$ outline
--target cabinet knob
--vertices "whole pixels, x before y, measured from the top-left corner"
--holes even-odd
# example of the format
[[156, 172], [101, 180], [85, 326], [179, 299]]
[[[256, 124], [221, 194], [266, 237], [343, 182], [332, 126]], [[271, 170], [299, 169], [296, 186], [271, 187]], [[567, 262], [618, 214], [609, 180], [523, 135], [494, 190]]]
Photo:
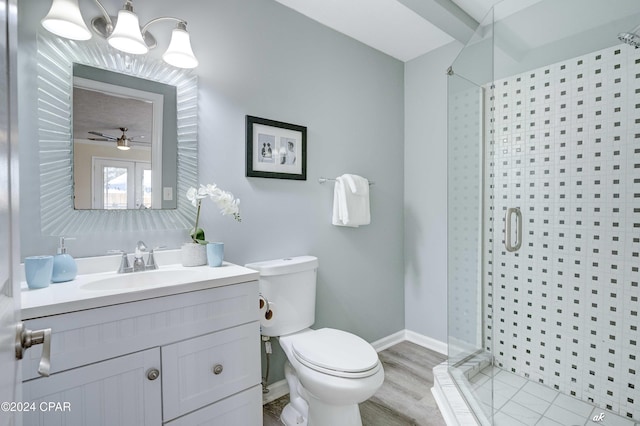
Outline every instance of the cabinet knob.
[[215, 375], [217, 375], [221, 374], [223, 370], [223, 366], [220, 364], [216, 364], [213, 368], [212, 370]]
[[157, 379], [158, 378], [160, 374], [159, 370], [155, 368], [152, 368], [147, 371], [147, 378], [152, 381]]

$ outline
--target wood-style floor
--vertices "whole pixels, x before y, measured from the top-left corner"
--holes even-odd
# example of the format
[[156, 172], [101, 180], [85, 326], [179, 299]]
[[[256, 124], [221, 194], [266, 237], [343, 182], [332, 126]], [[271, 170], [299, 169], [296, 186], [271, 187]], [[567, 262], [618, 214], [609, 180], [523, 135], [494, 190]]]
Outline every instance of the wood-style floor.
[[[379, 353], [385, 372], [385, 380], [382, 386], [374, 396], [360, 405], [361, 416], [364, 426], [407, 426], [411, 425], [430, 426], [446, 426], [445, 422], [431, 393], [433, 382], [432, 368], [445, 360], [445, 356], [412, 343], [404, 341]], [[279, 418], [281, 410], [288, 401], [288, 395], [265, 405], [263, 410], [264, 426], [272, 426], [281, 425]]]

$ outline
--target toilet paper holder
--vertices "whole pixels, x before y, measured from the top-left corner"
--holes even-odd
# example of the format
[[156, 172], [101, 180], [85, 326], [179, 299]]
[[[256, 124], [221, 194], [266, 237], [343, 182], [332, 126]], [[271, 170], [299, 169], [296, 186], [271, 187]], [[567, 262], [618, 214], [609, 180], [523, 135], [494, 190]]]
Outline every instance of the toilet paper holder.
[[259, 308], [261, 312], [264, 312], [264, 318], [267, 320], [271, 320], [273, 316], [273, 312], [270, 306], [270, 304], [267, 298], [265, 298], [261, 293], [259, 296]]

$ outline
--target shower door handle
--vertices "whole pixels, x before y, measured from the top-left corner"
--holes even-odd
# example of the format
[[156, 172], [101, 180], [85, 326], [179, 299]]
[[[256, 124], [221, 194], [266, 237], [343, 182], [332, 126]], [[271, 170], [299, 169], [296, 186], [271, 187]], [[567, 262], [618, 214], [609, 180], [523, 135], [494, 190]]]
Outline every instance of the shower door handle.
[[[514, 252], [520, 249], [522, 242], [522, 214], [519, 208], [508, 208], [506, 212], [505, 219], [505, 247], [508, 252]], [[512, 216], [515, 213], [516, 220], [516, 243], [512, 245]]]

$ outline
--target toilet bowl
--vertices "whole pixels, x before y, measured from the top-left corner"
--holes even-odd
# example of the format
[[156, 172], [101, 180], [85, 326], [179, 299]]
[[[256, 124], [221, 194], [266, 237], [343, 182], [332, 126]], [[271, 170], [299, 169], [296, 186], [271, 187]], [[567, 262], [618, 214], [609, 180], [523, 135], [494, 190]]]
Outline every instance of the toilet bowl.
[[290, 387], [291, 399], [295, 401], [297, 390], [306, 402], [308, 413], [301, 412], [296, 408], [295, 412], [289, 410], [281, 416], [285, 425], [334, 426], [357, 426], [362, 425], [358, 404], [370, 398], [382, 385], [384, 378], [384, 370], [373, 347], [358, 336], [339, 330], [324, 328], [317, 330], [307, 329], [297, 333], [280, 337], [279, 342], [287, 357], [291, 370], [285, 374]]
[[278, 337], [279, 343], [287, 357], [285, 368], [285, 377], [289, 386], [290, 402], [283, 410], [281, 419], [284, 424], [290, 426], [362, 426], [358, 404], [371, 397], [380, 387], [384, 380], [384, 371], [376, 352], [370, 344], [356, 335], [340, 330], [329, 328], [314, 330], [309, 328], [315, 320], [315, 299], [317, 258], [308, 255], [263, 262], [252, 263], [245, 266], [260, 271], [259, 284], [262, 310], [261, 331], [263, 336]]

